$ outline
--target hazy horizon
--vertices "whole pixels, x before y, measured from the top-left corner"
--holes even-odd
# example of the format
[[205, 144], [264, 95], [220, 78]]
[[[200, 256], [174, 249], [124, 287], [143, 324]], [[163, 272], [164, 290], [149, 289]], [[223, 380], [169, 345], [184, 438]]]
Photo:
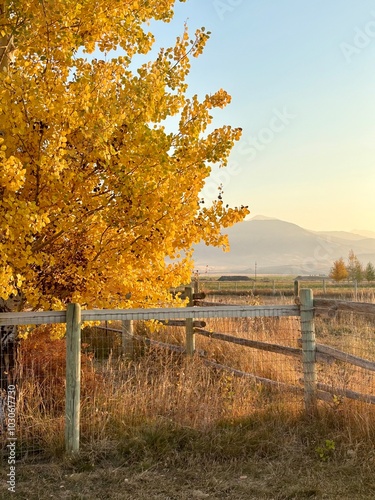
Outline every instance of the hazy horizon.
[[225, 272], [247, 274], [257, 266], [259, 273], [270, 274], [296, 274], [311, 275], [328, 274], [334, 262], [341, 257], [346, 261], [352, 250], [364, 267], [370, 262], [375, 263], [375, 232], [367, 235], [337, 231], [315, 231], [292, 222], [270, 217], [256, 216], [232, 227], [227, 230], [231, 251], [225, 254], [221, 248], [208, 247], [203, 244], [196, 245], [194, 252], [195, 269], [204, 272], [208, 271], [216, 273]]
[[322, 229], [317, 229], [300, 225], [293, 221], [281, 219], [280, 217], [260, 214], [251, 214], [243, 221], [258, 220], [278, 220], [290, 223], [295, 224], [309, 231], [324, 232], [345, 232], [355, 234], [359, 234], [360, 232], [365, 233], [371, 233], [372, 236], [368, 236], [374, 238], [375, 238], [375, 231], [372, 230], [366, 227], [354, 228], [347, 230], [342, 230], [334, 228], [326, 229], [320, 230]]

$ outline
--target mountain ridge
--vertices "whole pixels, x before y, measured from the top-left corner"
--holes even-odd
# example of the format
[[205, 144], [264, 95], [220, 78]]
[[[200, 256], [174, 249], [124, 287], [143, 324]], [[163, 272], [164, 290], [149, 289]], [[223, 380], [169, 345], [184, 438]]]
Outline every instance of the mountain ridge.
[[241, 222], [225, 231], [228, 235], [231, 249], [227, 254], [218, 249], [202, 244], [196, 245], [194, 251], [194, 262], [197, 270], [208, 270], [212, 272], [241, 272], [245, 274], [253, 273], [256, 265], [258, 273], [269, 274], [290, 274], [289, 269], [293, 269], [292, 273], [307, 274], [327, 274], [335, 260], [342, 257], [346, 260], [350, 250], [353, 250], [361, 262], [365, 265], [370, 261], [375, 262], [375, 239], [344, 231], [311, 231], [293, 223], [277, 219], [260, 216]]

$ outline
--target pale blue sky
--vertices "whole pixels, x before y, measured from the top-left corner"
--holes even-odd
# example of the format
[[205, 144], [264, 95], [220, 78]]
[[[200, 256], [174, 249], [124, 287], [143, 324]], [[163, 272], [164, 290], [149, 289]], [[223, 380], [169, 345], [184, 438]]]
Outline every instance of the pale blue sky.
[[[328, 230], [375, 229], [375, 98], [375, 3], [369, 0], [189, 0], [176, 4], [176, 14], [172, 24], [152, 23], [150, 29], [156, 35], [156, 46], [169, 46], [182, 31], [185, 20], [192, 33], [202, 25], [213, 33], [202, 57], [193, 60], [189, 83], [189, 93], [202, 96], [223, 87], [232, 95], [232, 104], [225, 109], [215, 112], [214, 125], [229, 124], [242, 127], [244, 136], [231, 154], [229, 174], [223, 174], [224, 202], [249, 205], [252, 215], [261, 214], [294, 222], [309, 229]], [[214, 192], [218, 179], [215, 173], [207, 184], [206, 197]]]

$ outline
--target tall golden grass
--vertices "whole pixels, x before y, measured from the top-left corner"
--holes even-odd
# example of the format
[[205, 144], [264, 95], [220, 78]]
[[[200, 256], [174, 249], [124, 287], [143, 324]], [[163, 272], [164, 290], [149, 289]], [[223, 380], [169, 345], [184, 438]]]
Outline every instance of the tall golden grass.
[[[81, 407], [81, 434], [83, 446], [92, 446], [117, 449], [120, 442], [123, 451], [131, 440], [133, 451], [137, 445], [136, 435], [140, 438], [139, 429], [153, 429], [153, 440], [162, 439], [166, 428], [183, 430], [182, 435], [192, 432], [197, 440], [209, 435], [212, 444], [225, 426], [232, 425], [237, 429], [236, 422], [250, 421], [272, 433], [279, 426], [289, 422], [294, 426], [303, 421], [305, 426], [303, 395], [281, 391], [206, 365], [204, 359], [197, 355], [191, 358], [139, 342], [135, 350], [134, 359], [123, 359], [120, 354], [119, 334], [89, 327], [83, 331], [83, 353]], [[50, 340], [47, 327], [42, 327], [21, 344], [18, 364], [17, 427], [19, 454], [39, 452], [53, 456], [63, 453], [64, 447], [65, 369], [65, 344], [63, 340]], [[258, 376], [289, 384], [301, 386], [302, 370], [300, 359], [221, 342], [197, 335], [197, 349], [204, 352], [206, 358]], [[337, 435], [351, 442], [372, 443], [375, 436], [375, 408], [364, 403], [333, 398], [331, 403], [320, 403], [313, 425], [323, 435], [330, 435], [333, 427]], [[317, 341], [375, 360], [374, 325], [371, 318], [343, 315], [331, 321], [316, 320]], [[262, 341], [297, 347], [300, 336], [299, 318], [271, 318], [237, 319], [208, 319], [206, 329]], [[321, 382], [375, 395], [374, 374], [340, 362], [318, 365], [318, 375]], [[161, 341], [180, 345], [184, 345], [184, 328], [165, 327], [149, 330], [145, 324], [137, 324], [138, 333]]]

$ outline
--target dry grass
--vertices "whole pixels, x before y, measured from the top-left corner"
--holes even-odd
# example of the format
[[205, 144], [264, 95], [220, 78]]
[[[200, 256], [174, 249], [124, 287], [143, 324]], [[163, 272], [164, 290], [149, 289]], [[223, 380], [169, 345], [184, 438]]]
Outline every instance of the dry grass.
[[[375, 464], [375, 407], [350, 400], [334, 400], [331, 404], [321, 403], [315, 416], [305, 416], [303, 409], [303, 397], [276, 390], [207, 366], [199, 356], [188, 359], [182, 355], [139, 343], [133, 361], [119, 358], [118, 335], [90, 329], [84, 333], [85, 353], [82, 372], [81, 453], [72, 459], [64, 458], [64, 396], [65, 354], [63, 342], [31, 339], [22, 346], [20, 380], [17, 405], [18, 423], [18, 498], [51, 498], [86, 498], [173, 499], [210, 498], [214, 499], [375, 498], [375, 484], [372, 471]], [[298, 384], [302, 375], [299, 359], [215, 341], [198, 336], [197, 348], [206, 352], [207, 357], [244, 371], [290, 384]], [[319, 320], [316, 325], [318, 341], [370, 359], [375, 359], [373, 319], [343, 315], [331, 321]], [[297, 347], [300, 334], [298, 320], [293, 318], [257, 319], [208, 319], [206, 329], [257, 340]], [[319, 380], [362, 392], [374, 393], [375, 384], [372, 375], [335, 361], [332, 365], [319, 365]], [[140, 324], [137, 332], [165, 342], [180, 344], [184, 341], [183, 328], [162, 328], [152, 332]], [[34, 493], [30, 493], [30, 481], [36, 482], [36, 470], [40, 483]]]
[[[262, 297], [262, 300], [269, 300], [273, 302], [281, 298], [286, 300], [293, 301], [294, 295], [294, 277], [290, 276], [289, 279], [285, 278], [284, 279], [276, 278], [273, 286], [273, 278], [267, 279], [259, 279], [256, 283], [247, 281], [237, 282], [234, 281], [220, 282], [209, 280], [202, 280], [199, 288], [209, 296], [220, 297], [226, 296], [239, 297]], [[362, 302], [375, 302], [374, 283], [363, 281], [357, 285], [357, 291], [353, 283], [344, 282], [338, 283], [326, 280], [326, 285], [324, 289], [322, 280], [315, 281], [300, 281], [300, 287], [312, 289], [316, 297], [321, 297], [346, 300], [356, 300]]]

